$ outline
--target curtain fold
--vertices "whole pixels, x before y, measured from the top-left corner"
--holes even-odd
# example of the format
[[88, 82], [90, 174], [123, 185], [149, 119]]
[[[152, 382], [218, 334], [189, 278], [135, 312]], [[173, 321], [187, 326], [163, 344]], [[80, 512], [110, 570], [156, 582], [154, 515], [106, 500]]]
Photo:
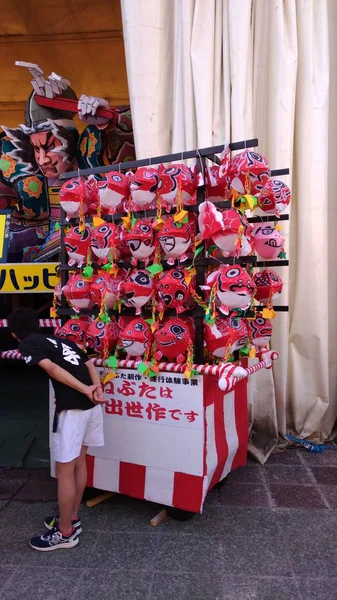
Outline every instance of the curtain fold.
[[291, 267], [277, 269], [285, 284], [279, 304], [289, 304], [289, 313], [277, 313], [271, 346], [281, 354], [272, 371], [262, 371], [252, 377], [249, 386], [249, 404], [251, 427], [251, 450], [261, 462], [265, 461], [278, 443], [282, 443], [287, 432], [321, 442], [331, 435], [337, 415], [337, 352], [335, 338], [337, 327], [337, 276], [335, 263], [336, 247], [337, 206], [332, 185], [337, 155], [337, 119], [335, 110], [337, 95], [337, 3], [332, 0], [173, 0], [121, 0], [128, 79], [138, 158], [257, 137], [260, 151], [267, 156], [272, 168], [290, 167], [290, 175], [281, 179], [292, 187], [291, 221], [281, 223]]

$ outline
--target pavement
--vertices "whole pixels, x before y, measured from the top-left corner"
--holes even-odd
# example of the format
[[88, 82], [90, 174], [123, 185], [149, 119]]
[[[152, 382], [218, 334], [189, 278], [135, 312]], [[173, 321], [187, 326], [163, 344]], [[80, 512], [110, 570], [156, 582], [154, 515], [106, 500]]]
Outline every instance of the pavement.
[[32, 550], [28, 544], [29, 537], [43, 532], [43, 518], [55, 509], [56, 483], [49, 476], [47, 469], [0, 468], [0, 600], [82, 600], [88, 598], [101, 600], [337, 600], [337, 452], [331, 450], [317, 456], [303, 449], [289, 449], [285, 453], [273, 455], [264, 467], [249, 459], [247, 466], [232, 473], [224, 486], [209, 493], [202, 513], [183, 523], [169, 519], [155, 529], [148, 522], [159, 510], [159, 506], [117, 495], [110, 500], [90, 509], [83, 504], [81, 515], [84, 529], [77, 547], [70, 550], [41, 553]]

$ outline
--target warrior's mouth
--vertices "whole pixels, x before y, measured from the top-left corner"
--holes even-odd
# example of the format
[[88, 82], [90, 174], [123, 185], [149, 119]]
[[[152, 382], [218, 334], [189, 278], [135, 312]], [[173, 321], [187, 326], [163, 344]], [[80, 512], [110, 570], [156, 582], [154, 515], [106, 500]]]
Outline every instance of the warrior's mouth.
[[267, 245], [274, 248], [281, 248], [282, 246], [282, 244], [278, 245], [275, 239], [272, 239], [268, 240], [264, 243]]
[[175, 247], [176, 242], [174, 237], [172, 236], [170, 237], [161, 237], [160, 240], [164, 248], [164, 250], [169, 252], [172, 251]]

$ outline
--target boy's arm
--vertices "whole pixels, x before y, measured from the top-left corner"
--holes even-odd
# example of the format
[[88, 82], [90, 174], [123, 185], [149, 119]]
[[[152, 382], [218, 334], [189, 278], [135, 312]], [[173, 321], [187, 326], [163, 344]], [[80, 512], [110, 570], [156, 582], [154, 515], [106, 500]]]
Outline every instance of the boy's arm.
[[41, 368], [45, 370], [48, 375], [53, 379], [84, 394], [94, 403], [96, 402], [93, 397], [94, 393], [100, 385], [100, 382], [91, 386], [87, 386], [81, 382], [61, 367], [52, 362], [50, 359], [44, 359], [38, 362], [38, 364]]
[[92, 383], [96, 386], [97, 386], [96, 390], [94, 394], [94, 401], [99, 404], [101, 403], [105, 403], [103, 391], [100, 376], [96, 368], [91, 360], [90, 360], [85, 363], [88, 369], [91, 379]]

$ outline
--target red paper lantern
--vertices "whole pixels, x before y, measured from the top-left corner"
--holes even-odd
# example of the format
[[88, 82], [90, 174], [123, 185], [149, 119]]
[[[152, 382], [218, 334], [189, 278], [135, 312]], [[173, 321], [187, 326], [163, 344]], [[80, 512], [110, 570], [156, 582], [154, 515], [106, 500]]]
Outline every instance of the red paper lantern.
[[246, 325], [243, 319], [232, 317], [225, 319], [216, 317], [214, 325], [205, 324], [205, 343], [208, 350], [214, 357], [225, 359], [227, 354], [231, 354], [235, 351], [239, 350], [247, 345], [248, 341], [248, 334]]
[[175, 222], [173, 216], [166, 219], [165, 223], [158, 234], [158, 238], [168, 260], [168, 263], [173, 265], [176, 258], [178, 258], [181, 262], [187, 259], [187, 254], [186, 254], [192, 243], [192, 227], [190, 223]]
[[120, 333], [119, 340], [119, 344], [127, 353], [127, 359], [131, 358], [135, 360], [141, 360], [145, 353], [150, 349], [152, 342], [152, 335], [150, 326], [143, 318], [136, 318], [129, 322]]
[[276, 259], [283, 250], [284, 246], [285, 240], [274, 226], [265, 223], [256, 225], [252, 233], [256, 252], [262, 258], [269, 260]]
[[103, 212], [107, 214], [114, 214], [118, 209], [122, 209], [124, 203], [128, 199], [129, 191], [129, 184], [127, 176], [122, 173], [115, 171], [111, 171], [102, 177], [102, 179], [97, 181], [97, 185], [100, 205], [103, 207]]
[[178, 363], [184, 362], [188, 349], [191, 348], [192, 342], [190, 332], [188, 326], [182, 319], [176, 318], [172, 318], [167, 321], [154, 335], [156, 346], [155, 358], [160, 361], [163, 356]]
[[90, 186], [87, 185], [85, 180], [78, 177], [76, 177], [65, 182], [62, 186], [59, 192], [60, 205], [65, 210], [67, 218], [72, 218], [87, 214], [92, 199]]
[[125, 302], [126, 306], [132, 307], [136, 308], [136, 314], [141, 314], [141, 308], [151, 299], [154, 289], [154, 282], [148, 271], [139, 269], [134, 271], [123, 281], [122, 281], [120, 289], [122, 297], [125, 297]]
[[105, 272], [101, 272], [94, 278], [90, 288], [91, 297], [94, 303], [101, 307], [103, 302], [108, 309], [113, 309], [119, 295], [121, 283], [126, 274], [126, 270], [119, 270], [116, 276]]
[[69, 319], [61, 328], [56, 328], [54, 332], [55, 336], [73, 341], [75, 343], [83, 350], [86, 346], [86, 336], [89, 325], [88, 321], [81, 318], [75, 319]]
[[195, 285], [194, 278], [188, 283], [186, 280], [187, 274], [184, 270], [172, 269], [163, 273], [162, 273], [156, 286], [158, 298], [157, 310], [161, 312], [166, 309], [171, 308], [175, 309], [178, 314], [188, 309], [187, 303], [189, 302], [191, 297], [190, 290]]
[[276, 272], [269, 269], [266, 269], [261, 272], [256, 272], [254, 276], [254, 280], [257, 289], [256, 294], [256, 300], [262, 303], [268, 304], [272, 304], [275, 299], [280, 296], [283, 287], [283, 283], [281, 278]]
[[290, 188], [281, 181], [280, 180], [270, 179], [264, 186], [258, 199], [259, 207], [266, 213], [278, 216], [289, 206], [291, 199], [291, 193]]
[[195, 201], [196, 183], [194, 175], [189, 167], [184, 164], [174, 164], [160, 170], [160, 177], [158, 187], [158, 191], [161, 198], [163, 207], [170, 211], [177, 201], [183, 204], [191, 204]]
[[157, 195], [157, 191], [159, 180], [159, 173], [158, 169], [147, 167], [139, 167], [135, 173], [128, 173], [129, 185], [131, 196], [131, 201], [128, 208], [132, 211], [147, 210], [155, 208], [155, 203]]
[[127, 242], [129, 250], [133, 258], [132, 262], [136, 265], [139, 260], [144, 261], [148, 264], [150, 256], [154, 253], [155, 247], [155, 239], [154, 232], [151, 221], [144, 219], [138, 219], [130, 232], [124, 234], [123, 239]]
[[233, 157], [230, 161], [227, 173], [228, 177], [228, 181], [231, 188], [241, 195], [248, 194], [256, 195], [260, 193], [269, 179], [271, 174], [270, 167], [265, 157], [258, 153], [246, 150]]
[[89, 348], [94, 350], [103, 358], [105, 358], [115, 350], [119, 335], [119, 328], [117, 323], [114, 319], [107, 322], [97, 319], [89, 325], [87, 332], [87, 341]]
[[70, 276], [68, 283], [62, 288], [62, 290], [68, 301], [76, 312], [82, 309], [92, 308], [94, 304], [91, 297], [90, 288], [90, 284], [89, 280], [85, 278], [78, 274]]
[[121, 231], [120, 227], [112, 223], [103, 223], [91, 230], [91, 245], [93, 253], [97, 259], [98, 264], [102, 265], [107, 263], [111, 260], [116, 260], [120, 258], [120, 249], [119, 249], [121, 238]]
[[263, 318], [261, 314], [257, 313], [255, 319], [247, 321], [247, 325], [248, 333], [251, 343], [258, 348], [266, 347], [270, 341], [272, 333], [272, 324], [270, 320]]
[[239, 265], [235, 265], [229, 266], [227, 265], [213, 272], [207, 279], [207, 284], [211, 286], [216, 285], [216, 291], [220, 304], [219, 310], [225, 314], [228, 314], [230, 310], [240, 309], [244, 310], [248, 309], [256, 292], [256, 287], [253, 279], [244, 268]]
[[90, 250], [91, 244], [91, 232], [89, 227], [85, 227], [82, 232], [78, 226], [74, 226], [67, 232], [64, 238], [64, 244], [67, 251], [69, 257], [68, 264], [71, 266], [75, 265], [81, 267], [86, 261]]

